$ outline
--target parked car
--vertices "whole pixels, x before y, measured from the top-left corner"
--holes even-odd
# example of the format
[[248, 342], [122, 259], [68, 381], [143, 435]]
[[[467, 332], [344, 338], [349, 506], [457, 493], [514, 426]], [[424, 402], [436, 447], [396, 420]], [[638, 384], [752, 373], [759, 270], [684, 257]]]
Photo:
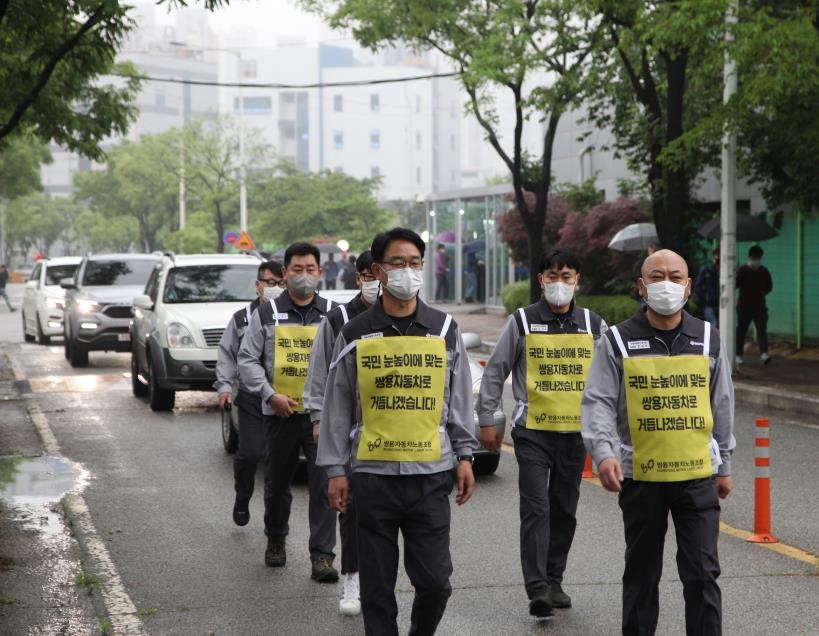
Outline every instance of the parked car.
[[83, 367], [88, 365], [90, 351], [106, 351], [125, 352], [130, 351], [130, 323], [133, 316], [133, 297], [143, 290], [150, 274], [161, 261], [161, 256], [156, 254], [95, 254], [84, 257], [79, 266], [75, 277], [63, 279], [60, 284], [66, 291], [63, 321], [65, 355], [72, 367]]
[[203, 254], [199, 255], [166, 255], [161, 265], [152, 274], [142, 294], [134, 298], [135, 311], [131, 331], [131, 369], [133, 394], [138, 397], [148, 397], [150, 408], [156, 411], [167, 411], [173, 409], [176, 391], [193, 390], [213, 390], [219, 341], [231, 316], [256, 297], [255, 284], [260, 258], [250, 255]]
[[33, 268], [25, 285], [21, 310], [24, 339], [27, 343], [36, 341], [44, 345], [50, 344], [51, 336], [63, 335], [63, 314], [65, 291], [60, 285], [61, 279], [73, 277], [82, 259], [81, 257], [57, 257], [38, 261]]

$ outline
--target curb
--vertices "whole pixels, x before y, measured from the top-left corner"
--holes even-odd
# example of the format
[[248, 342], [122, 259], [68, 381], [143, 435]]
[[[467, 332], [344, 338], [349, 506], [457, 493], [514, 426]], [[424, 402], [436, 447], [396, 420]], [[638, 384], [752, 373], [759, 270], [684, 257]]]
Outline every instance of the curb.
[[735, 401], [747, 404], [794, 414], [819, 416], [819, 398], [809, 394], [777, 388], [773, 388], [735, 381], [734, 383]]

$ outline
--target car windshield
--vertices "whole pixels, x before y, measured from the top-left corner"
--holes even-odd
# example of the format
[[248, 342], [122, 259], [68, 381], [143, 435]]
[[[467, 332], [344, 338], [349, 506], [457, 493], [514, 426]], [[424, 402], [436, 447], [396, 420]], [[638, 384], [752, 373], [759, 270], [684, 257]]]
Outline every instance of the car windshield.
[[74, 276], [78, 267], [78, 264], [68, 264], [64, 265], [52, 265], [47, 267], [46, 272], [46, 285], [59, 285], [61, 280], [64, 278], [70, 278]]
[[206, 265], [177, 267], [169, 270], [164, 292], [163, 302], [171, 304], [243, 301], [250, 301], [256, 298], [255, 283], [258, 265], [234, 265]]
[[156, 260], [146, 259], [134, 259], [132, 260], [113, 260], [109, 261], [99, 260], [88, 261], [85, 268], [82, 285], [87, 286], [135, 285], [144, 286], [156, 264]]

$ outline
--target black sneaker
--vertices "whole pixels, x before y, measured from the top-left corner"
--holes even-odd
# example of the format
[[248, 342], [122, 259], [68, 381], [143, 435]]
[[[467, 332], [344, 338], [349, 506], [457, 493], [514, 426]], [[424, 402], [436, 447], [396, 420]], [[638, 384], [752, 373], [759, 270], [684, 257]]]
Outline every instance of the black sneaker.
[[553, 615], [553, 610], [550, 597], [550, 593], [548, 588], [540, 589], [531, 597], [529, 604], [529, 613], [533, 616], [540, 618], [549, 617]]
[[235, 501], [232, 515], [234, 523], [239, 526], [244, 526], [248, 524], [250, 516], [249, 511], [249, 501], [236, 499]]
[[571, 608], [571, 597], [563, 591], [560, 584], [552, 584], [550, 587], [550, 601], [553, 608]]
[[333, 557], [329, 555], [320, 555], [312, 559], [312, 563], [311, 578], [320, 583], [333, 583], [338, 581], [339, 577], [339, 573], [333, 566]]
[[286, 560], [285, 537], [268, 537], [267, 547], [265, 553], [265, 565], [272, 567], [282, 567], [286, 565]]

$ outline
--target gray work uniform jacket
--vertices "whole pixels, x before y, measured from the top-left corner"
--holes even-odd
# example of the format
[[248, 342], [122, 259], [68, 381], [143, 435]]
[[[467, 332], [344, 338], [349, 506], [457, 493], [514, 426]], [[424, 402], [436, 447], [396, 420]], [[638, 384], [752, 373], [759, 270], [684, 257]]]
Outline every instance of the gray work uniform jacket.
[[311, 350], [307, 378], [303, 395], [303, 402], [306, 410], [310, 413], [311, 421], [316, 422], [320, 420], [324, 401], [324, 395], [328, 372], [336, 339], [343, 326], [353, 318], [367, 309], [359, 294], [345, 305], [340, 305], [329, 312], [319, 328]]
[[542, 297], [538, 302], [514, 312], [509, 316], [499, 339], [485, 367], [476, 408], [479, 426], [494, 426], [494, 413], [501, 408], [502, 393], [505, 380], [512, 371], [512, 388], [515, 406], [512, 418], [512, 426], [525, 428], [528, 414], [528, 398], [526, 384], [527, 361], [525, 339], [527, 332], [550, 334], [592, 334], [596, 341], [607, 328], [605, 321], [597, 314], [579, 306], [572, 300], [567, 317], [557, 317]]
[[320, 323], [331, 309], [337, 305], [333, 302], [316, 294], [310, 304], [300, 308], [304, 315], [297, 310], [286, 292], [275, 300], [262, 304], [253, 315], [238, 352], [238, 365], [240, 380], [249, 392], [260, 397], [263, 415], [272, 415], [273, 411], [268, 402], [276, 392], [272, 382], [275, 352], [274, 337], [277, 324], [306, 326]]
[[[234, 386], [239, 379], [237, 361], [238, 352], [243, 336], [249, 325], [252, 314], [260, 304], [258, 297], [244, 308], [235, 312], [226, 327], [220, 339], [217, 352], [216, 379], [213, 386], [218, 394], [232, 392]], [[239, 381], [239, 390], [246, 390]]]
[[[425, 304], [419, 299], [414, 319], [404, 334], [400, 333], [392, 318], [385, 313], [380, 299], [370, 310], [362, 313], [345, 325], [338, 335], [327, 380], [316, 464], [326, 467], [329, 478], [345, 475], [345, 466], [350, 463], [353, 471], [387, 475], [406, 475], [433, 474], [451, 469], [455, 463], [455, 456], [471, 456], [478, 445], [474, 430], [471, 374], [466, 352], [457, 324], [446, 314]], [[444, 336], [446, 353], [446, 384], [444, 388], [444, 404], [440, 423], [441, 459], [433, 462], [417, 462], [358, 460], [356, 456], [361, 433], [362, 419], [358, 381], [356, 348], [351, 344], [373, 334], [379, 334], [383, 337], [407, 336]], [[412, 427], [412, 417], [408, 412], [407, 425]]]
[[736, 444], [733, 433], [734, 417], [734, 393], [729, 364], [717, 330], [708, 323], [698, 319], [683, 311], [680, 331], [669, 348], [649, 323], [645, 315], [645, 308], [641, 308], [632, 317], [609, 330], [597, 343], [581, 406], [582, 434], [587, 449], [597, 464], [611, 456], [620, 460], [624, 477], [632, 477], [632, 444], [628, 423], [623, 375], [623, 354], [615, 336], [616, 331], [629, 356], [656, 356], [704, 355], [704, 346], [708, 340], [710, 399], [713, 421], [712, 437], [718, 446], [718, 454], [712, 442], [712, 468], [717, 475], [726, 476], [731, 474], [731, 455]]

